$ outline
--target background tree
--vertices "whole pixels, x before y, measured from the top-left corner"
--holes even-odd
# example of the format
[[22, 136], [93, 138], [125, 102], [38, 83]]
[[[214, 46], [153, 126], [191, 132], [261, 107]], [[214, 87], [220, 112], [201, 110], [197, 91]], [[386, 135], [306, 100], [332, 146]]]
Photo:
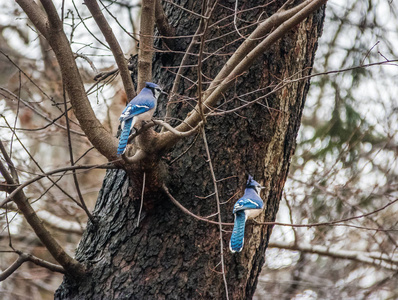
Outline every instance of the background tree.
[[[88, 282], [81, 282], [80, 293], [104, 293], [102, 289], [111, 281], [114, 297], [132, 293], [150, 295], [181, 296], [180, 285], [192, 297], [214, 297], [225, 290], [220, 263], [219, 227], [193, 218], [180, 212], [169, 200], [162, 183], [168, 187], [168, 191], [186, 207], [198, 215], [207, 216], [217, 212], [212, 175], [218, 180], [216, 190], [221, 201], [230, 200], [220, 206], [222, 221], [232, 222], [231, 210], [234, 202], [242, 192], [245, 180], [244, 172], [249, 171], [267, 185], [267, 191], [263, 198], [269, 201], [263, 220], [274, 220], [298, 125], [308, 78], [300, 79], [310, 72], [305, 68], [312, 65], [315, 39], [320, 30], [316, 25], [322, 21], [318, 14], [296, 27], [283, 39], [278, 41], [256, 61], [256, 66], [247, 73], [237, 73], [232, 79], [228, 91], [211, 106], [218, 108], [207, 115], [205, 129], [210, 155], [206, 154], [202, 132], [196, 132], [191, 136], [182, 138], [171, 150], [162, 151], [161, 174], [151, 172], [153, 163], [158, 164], [156, 155], [148, 154], [138, 169], [128, 169], [131, 183], [124, 182], [128, 179], [123, 171], [109, 171], [93, 215], [99, 217], [99, 228], [90, 225], [79, 248], [78, 259], [90, 262]], [[198, 102], [207, 100], [208, 94], [219, 82], [213, 80], [228, 59], [246, 37], [246, 42], [258, 43], [263, 40], [247, 38], [254, 28], [279, 8], [281, 4], [272, 2], [263, 6], [247, 3], [238, 3], [237, 9], [226, 3], [218, 3], [209, 19], [199, 17], [206, 7], [185, 7], [196, 13], [189, 12], [171, 4], [163, 3], [171, 24], [176, 25], [175, 39], [155, 39], [155, 49], [153, 73], [154, 82], [162, 82], [168, 92], [169, 109], [164, 108], [166, 99], [162, 98], [158, 116], [176, 126]], [[96, 69], [100, 65], [112, 66], [114, 62], [101, 54], [110, 52], [108, 46], [113, 42], [104, 38], [85, 7], [68, 8], [59, 4], [58, 10], [83, 79], [90, 94]], [[270, 233], [264, 226], [254, 225], [248, 228], [250, 239], [242, 256], [233, 256], [226, 251], [229, 233], [223, 233], [224, 258], [229, 294], [235, 297], [252, 294], [256, 285], [256, 278], [262, 264], [265, 243]], [[121, 85], [102, 81], [113, 79], [115, 67], [111, 67], [98, 76], [100, 89], [90, 96], [96, 114], [111, 131], [117, 128], [117, 118], [127, 98], [119, 90]], [[55, 192], [59, 189], [54, 183], [41, 180], [24, 189], [42, 200], [34, 204], [60, 215], [61, 209], [54, 210], [60, 203], [80, 212], [67, 200], [63, 201]], [[280, 284], [266, 285], [266, 295], [274, 297], [276, 293], [282, 293], [291, 298], [295, 295], [332, 295], [331, 291], [307, 290], [303, 279], [303, 288], [298, 284], [287, 287]], [[18, 109], [9, 105], [21, 102], [21, 94], [32, 89], [27, 87], [32, 82], [22, 75], [16, 81], [15, 97], [6, 94], [8, 118], [20, 117]], [[108, 6], [105, 2], [100, 4], [108, 21], [113, 25], [115, 14], [127, 16], [134, 7], [119, 2]], [[306, 275], [299, 266], [308, 266], [307, 270], [322, 269], [316, 262], [309, 267], [311, 262], [303, 255], [298, 264], [290, 264], [298, 270], [283, 269], [277, 277], [280, 283], [291, 273], [299, 278]], [[125, 24], [111, 26], [124, 49], [134, 49], [135, 43], [125, 31], [131, 30]], [[93, 178], [100, 179], [101, 175], [90, 174], [84, 180], [80, 169], [78, 173], [81, 192], [86, 202], [90, 202], [90, 184]], [[72, 132], [72, 147], [75, 157], [79, 157], [87, 151], [90, 145]], [[345, 212], [331, 209], [319, 211], [317, 215], [325, 218], [320, 221], [340, 219], [345, 216], [352, 216], [353, 210]], [[311, 194], [303, 201], [290, 203], [286, 207], [282, 201], [283, 216], [287, 215], [285, 208], [289, 206], [294, 217], [294, 207], [306, 207], [305, 213], [313, 212]], [[305, 236], [306, 240], [322, 241], [326, 227], [332, 235], [337, 227], [321, 226]], [[45, 99], [32, 104], [48, 113], [50, 99], [36, 90], [28, 96], [36, 100], [40, 97]], [[79, 197], [75, 196], [75, 184], [72, 176], [62, 177], [64, 190], [73, 191], [71, 197], [81, 204]], [[66, 135], [67, 131], [57, 125], [53, 134], [64, 135], [57, 144], [64, 143], [66, 151], [59, 157], [70, 157]], [[70, 276], [58, 291], [58, 295], [69, 297], [68, 289], [76, 286]], [[319, 149], [316, 138], [311, 139], [312, 130], [305, 130], [307, 149]], [[300, 180], [291, 186], [294, 193], [285, 194], [299, 201], [304, 189], [297, 186]], [[6, 144], [14, 146], [13, 161], [20, 166], [15, 153], [21, 153], [19, 157], [26, 157], [11, 137]], [[62, 84], [57, 83], [59, 98], [52, 107], [64, 109]], [[156, 23], [161, 36], [173, 36], [173, 31], [162, 29], [162, 18], [157, 18]], [[267, 267], [278, 268], [286, 261], [271, 257], [267, 262]], [[301, 168], [303, 173], [297, 174], [303, 185], [311, 187], [312, 181], [303, 179], [310, 169]], [[137, 219], [139, 214], [144, 175], [141, 166], [145, 174], [144, 204], [137, 227]], [[79, 31], [85, 26], [90, 29], [94, 40], [87, 44], [87, 36]], [[81, 133], [77, 120], [69, 113], [71, 129]], [[330, 113], [321, 106], [315, 115], [321, 120]], [[285, 243], [272, 243], [274, 247], [291, 248], [290, 239], [286, 238]], [[98, 155], [93, 155], [86, 163], [106, 163]], [[337, 284], [330, 288], [335, 292], [340, 291], [336, 274], [330, 281]], [[142, 148], [148, 133], [144, 133], [136, 139]], [[24, 274], [15, 273], [4, 284], [12, 285], [13, 280]], [[274, 269], [267, 269], [262, 281], [276, 273]], [[300, 152], [303, 162], [299, 159], [297, 163], [306, 165], [305, 161], [312, 159]], [[363, 267], [367, 260], [359, 260], [352, 270]], [[19, 246], [18, 235], [12, 234], [12, 243]], [[42, 135], [41, 147], [48, 142], [48, 134]], [[320, 124], [313, 121], [304, 123], [306, 128]], [[258, 297], [266, 297], [261, 294], [264, 286], [260, 280]], [[56, 111], [48, 114], [50, 122], [58, 115]], [[296, 223], [306, 222], [305, 217], [297, 216]], [[172, 87], [176, 73], [181, 82]], [[207, 157], [210, 157], [214, 172], [210, 172]], [[26, 180], [33, 177], [19, 172], [19, 176]], [[49, 47], [43, 46], [43, 59], [48, 53]], [[307, 249], [300, 244], [295, 248], [308, 253]], [[178, 139], [163, 129], [161, 134], [166, 134], [173, 139]], [[30, 190], [45, 181], [42, 189]], [[45, 286], [45, 282], [36, 279], [37, 286]], [[329, 155], [324, 164], [334, 164]], [[135, 73], [136, 65], [133, 59], [130, 67]], [[347, 61], [347, 66], [360, 66], [354, 62]], [[196, 119], [200, 121], [201, 110], [197, 109]], [[15, 221], [4, 220], [5, 224], [16, 225]], [[64, 117], [56, 122], [66, 126]], [[52, 69], [46, 66], [45, 70], [58, 70], [55, 63]], [[254, 101], [245, 107], [240, 106], [246, 101]], [[189, 57], [182, 59], [189, 46]], [[337, 271], [348, 276], [341, 266]], [[319, 174], [311, 177], [317, 184]], [[223, 225], [223, 230], [229, 231], [232, 227]], [[320, 70], [340, 69], [330, 66]], [[338, 108], [332, 116], [342, 114]], [[342, 133], [343, 124], [335, 130]], [[43, 172], [36, 168], [32, 171], [37, 174]], [[362, 57], [369, 57], [368, 48]], [[113, 99], [121, 105], [110, 104]], [[295, 255], [286, 258], [296, 261]], [[286, 8], [296, 7], [291, 2]], [[81, 227], [74, 227], [76, 232], [81, 231]], [[318, 201], [320, 209], [325, 202]], [[158, 274], [164, 274], [163, 269], [167, 269], [167, 276]], [[180, 131], [190, 130], [179, 126]], [[27, 226], [20, 224], [19, 231]], [[55, 206], [51, 199], [58, 199]], [[365, 231], [370, 237], [374, 232]], [[217, 215], [209, 219], [217, 221]], [[60, 241], [59, 230], [55, 234]], [[151, 37], [152, 33], [140, 36]], [[23, 136], [24, 131], [15, 131]], [[57, 166], [66, 166], [64, 161]], [[48, 162], [39, 162], [49, 167]], [[139, 47], [145, 51], [151, 48]], [[41, 79], [39, 87], [45, 84]], [[204, 106], [204, 114], [209, 113]], [[296, 214], [304, 214], [303, 209]], [[68, 225], [78, 225], [72, 221]], [[287, 237], [289, 232], [282, 231]], [[13, 132], [8, 131], [7, 138]], [[10, 226], [11, 231], [17, 226]], [[353, 11], [359, 7], [353, 6]], [[96, 189], [93, 183], [91, 189]]]

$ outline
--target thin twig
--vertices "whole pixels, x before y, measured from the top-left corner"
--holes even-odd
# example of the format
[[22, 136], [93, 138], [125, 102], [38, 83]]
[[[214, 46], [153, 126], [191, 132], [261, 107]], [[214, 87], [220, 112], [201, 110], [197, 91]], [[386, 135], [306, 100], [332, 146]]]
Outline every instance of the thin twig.
[[[44, 172], [44, 171], [27, 148], [25, 146], [16, 134], [14, 130], [11, 127], [5, 118], [3, 117], [4, 120], [8, 127], [14, 134], [14, 135], [19, 143], [28, 155], [29, 157], [34, 163], [43, 174]], [[56, 186], [58, 189], [68, 197], [75, 203], [80, 207], [82, 207], [81, 204], [77, 201], [67, 192], [58, 184], [52, 178], [48, 177], [48, 180], [52, 182], [52, 184]]]
[[179, 155], [169, 163], [169, 165], [173, 164], [175, 162], [188, 152], [190, 150], [197, 140], [200, 134], [199, 131], [198, 133], [195, 137], [191, 144], [188, 146], [186, 150], [185, 150]]
[[19, 185], [9, 194], [9, 196], [0, 203], [0, 207], [2, 207], [7, 203], [12, 200], [13, 197], [20, 191], [27, 186], [43, 178], [48, 177], [54, 174], [63, 172], [68, 171], [80, 169], [89, 170], [98, 168], [101, 169], [113, 169], [117, 168], [115, 166], [108, 163], [104, 163], [106, 164], [99, 164], [101, 165], [96, 164], [92, 165], [77, 165], [64, 167], [47, 172], [46, 172], [35, 177]]
[[[65, 130], [66, 130], [66, 127], [60, 124], [56, 123], [57, 120], [61, 118], [64, 114], [63, 111], [61, 115], [53, 119], [47, 116], [43, 113], [41, 112], [33, 106], [29, 104], [29, 102], [20, 98], [16, 95], [10, 91], [3, 87], [0, 87], [0, 92], [2, 91], [5, 93], [0, 93], [5, 97], [11, 99], [9, 100], [14, 100], [11, 98], [18, 99], [23, 104], [31, 110], [49, 122], [48, 124], [41, 128], [39, 129], [44, 129], [51, 125], [54, 125]], [[85, 134], [71, 129], [70, 131], [75, 134], [82, 136], [85, 136]], [[32, 130], [30, 131], [36, 130], [40, 130], [38, 129], [27, 129], [17, 128], [15, 129], [22, 130]]]
[[139, 212], [137, 220], [137, 224], [136, 227], [138, 227], [140, 222], [140, 220], [143, 204], [144, 199], [145, 183], [146, 178], [146, 174], [144, 171], [143, 176], [142, 191], [141, 195], [141, 199]]
[[107, 7], [106, 4], [105, 6], [101, 0], [99, 0], [101, 4], [103, 7], [107, 12], [115, 21], [124, 32], [135, 41], [138, 42], [139, 40], [133, 35], [128, 32], [122, 25], [118, 20], [118, 18], [114, 16], [111, 12]]
[[217, 180], [215, 175], [211, 158], [210, 151], [208, 145], [205, 130], [203, 126], [202, 129], [202, 135], [209, 165], [210, 170], [212, 177], [214, 187], [215, 195], [217, 206], [217, 211], [219, 226], [220, 251], [221, 261], [221, 265], [223, 278], [226, 296], [226, 299], [229, 300], [228, 287], [225, 271], [224, 257], [223, 234], [220, 204], [219, 195], [217, 184]]
[[[69, 120], [69, 118], [67, 112], [68, 108], [67, 106], [65, 88], [64, 83], [63, 85], [63, 92], [64, 106], [66, 125], [67, 129], [68, 149], [69, 150], [70, 162], [72, 166], [74, 165], [74, 161], [72, 145], [71, 137], [69, 129], [70, 129]], [[92, 215], [88, 209], [86, 205], [80, 189], [79, 183], [77, 177], [76, 172], [74, 169], [72, 172], [74, 182], [81, 206], [93, 224], [95, 224], [96, 223]], [[52, 180], [51, 181], [54, 183]]]
[[[78, 277], [85, 273], [85, 267], [75, 259], [68, 255], [65, 251], [45, 227], [40, 219], [35, 212], [22, 190], [19, 190], [12, 198], [27, 221], [34, 231], [36, 235], [58, 263], [60, 263], [70, 275]], [[10, 185], [15, 183], [0, 160], [0, 172]], [[21, 261], [15, 264], [15, 269], [10, 269], [13, 273], [22, 263]]]
[[[182, 77], [182, 73], [184, 68], [187, 64], [188, 59], [190, 55], [194, 55], [195, 54], [191, 53], [198, 39], [201, 35], [203, 30], [202, 25], [203, 27], [203, 23], [201, 22], [192, 38], [192, 39], [188, 47], [185, 52], [175, 77], [173, 85], [170, 93], [170, 97], [168, 102], [166, 106], [166, 112], [165, 119], [169, 118], [171, 114], [171, 108], [170, 104], [174, 101], [177, 95], [177, 93], [180, 81]], [[216, 0], [215, 2], [211, 9], [205, 12], [205, 16], [206, 16], [210, 17], [216, 6], [217, 2]]]
[[268, 246], [270, 248], [276, 248], [289, 250], [294, 251], [299, 251], [303, 253], [309, 253], [332, 257], [333, 258], [346, 259], [355, 261], [379, 267], [385, 268], [391, 270], [398, 270], [397, 266], [398, 260], [392, 259], [386, 255], [382, 253], [378, 253], [378, 254], [370, 252], [357, 251], [337, 249], [332, 249], [328, 247], [321, 245], [308, 245], [294, 244], [282, 242], [270, 242]]
[[[305, 224], [292, 224], [277, 222], [259, 222], [255, 221], [248, 224], [249, 225], [258, 226], [256, 225], [265, 226], [279, 226], [294, 227], [309, 228], [321, 226], [339, 226], [350, 227], [378, 232], [382, 232], [387, 231], [397, 232], [398, 230], [394, 229], [389, 229], [371, 228], [359, 226], [348, 224], [339, 224], [341, 223], [356, 219], [362, 218], [378, 212], [397, 202], [398, 202], [398, 198], [382, 207], [369, 213], [353, 217], [328, 222]], [[173, 203], [182, 211], [198, 220], [217, 225], [234, 226], [234, 223], [226, 223], [209, 220], [201, 216], [199, 216], [193, 213], [186, 208], [173, 197], [166, 186], [162, 184], [162, 189]]]

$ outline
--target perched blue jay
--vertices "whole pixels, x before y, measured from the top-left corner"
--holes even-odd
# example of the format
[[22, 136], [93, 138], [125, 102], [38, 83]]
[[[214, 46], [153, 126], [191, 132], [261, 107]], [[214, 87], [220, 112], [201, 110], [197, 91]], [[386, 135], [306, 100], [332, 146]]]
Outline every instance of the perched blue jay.
[[137, 96], [133, 98], [123, 111], [119, 119], [121, 123], [121, 129], [122, 131], [120, 135], [118, 148], [117, 151], [117, 155], [121, 155], [125, 152], [131, 130], [136, 123], [141, 128], [141, 121], [149, 121], [152, 117], [157, 105], [157, 100], [161, 92], [160, 88], [156, 83], [146, 82], [145, 86]]
[[260, 214], [263, 210], [264, 204], [262, 200], [259, 195], [260, 191], [264, 188], [249, 175], [244, 195], [238, 200], [234, 206], [233, 212], [235, 217], [234, 228], [231, 237], [230, 244], [230, 248], [231, 252], [239, 252], [243, 249], [244, 241], [245, 223], [248, 218], [254, 218]]

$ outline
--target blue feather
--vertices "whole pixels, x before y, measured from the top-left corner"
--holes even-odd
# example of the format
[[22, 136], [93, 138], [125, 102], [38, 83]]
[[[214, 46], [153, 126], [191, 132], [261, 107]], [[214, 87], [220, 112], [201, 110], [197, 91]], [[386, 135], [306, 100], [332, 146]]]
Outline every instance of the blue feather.
[[119, 143], [117, 151], [117, 155], [119, 155], [123, 154], [126, 148], [128, 142], [128, 138], [130, 134], [132, 120], [134, 120], [131, 118], [129, 119], [128, 119], [124, 122], [124, 126], [122, 132], [120, 136]]
[[[147, 82], [146, 85], [137, 96], [133, 98], [125, 108], [122, 113], [119, 119], [122, 125], [123, 129], [121, 134], [117, 151], [117, 155], [120, 155], [124, 153], [128, 142], [128, 139], [133, 123], [135, 127], [136, 122], [141, 122], [149, 120], [152, 116], [156, 108], [157, 103], [157, 99], [161, 92], [159, 86], [153, 83]], [[139, 127], [142, 124], [138, 124]]]
[[[263, 202], [262, 200], [255, 197], [252, 197], [252, 199], [248, 198], [244, 198], [242, 197], [236, 202], [234, 206], [233, 213], [234, 213], [241, 210], [252, 209], [262, 209], [263, 207]], [[243, 196], [245, 197], [247, 193]]]
[[230, 248], [231, 252], [239, 252], [242, 250], [244, 242], [245, 225], [246, 219], [251, 219], [257, 217], [262, 211], [264, 207], [264, 203], [259, 195], [260, 192], [263, 187], [257, 182], [249, 175], [244, 195], [235, 203], [233, 210], [235, 217], [235, 221], [233, 231], [230, 242]]
[[231, 252], [239, 252], [243, 249], [244, 241], [245, 224], [246, 220], [245, 212], [243, 211], [239, 211], [235, 213], [235, 219], [233, 231], [231, 237], [230, 244], [230, 248]]

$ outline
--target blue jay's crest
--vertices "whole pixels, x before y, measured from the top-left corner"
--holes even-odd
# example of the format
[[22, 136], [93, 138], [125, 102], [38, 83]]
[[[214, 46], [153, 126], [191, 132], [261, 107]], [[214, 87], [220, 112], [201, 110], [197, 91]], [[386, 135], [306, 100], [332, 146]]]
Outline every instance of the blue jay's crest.
[[157, 100], [158, 98], [162, 92], [162, 90], [157, 84], [150, 82], [146, 82], [145, 88], [147, 88], [151, 90], [153, 94], [153, 95]]
[[145, 87], [148, 88], [154, 89], [159, 88], [160, 90], [160, 88], [157, 84], [150, 82], [146, 82], [146, 83]]
[[123, 111], [119, 119], [121, 123], [122, 132], [119, 139], [119, 143], [117, 153], [117, 155], [121, 155], [125, 152], [128, 141], [129, 136], [134, 125], [137, 124], [139, 129], [143, 123], [141, 122], [150, 121], [156, 108], [158, 98], [161, 92], [160, 88], [156, 83], [147, 82], [146, 85], [136, 97], [132, 99]]
[[264, 204], [262, 200], [259, 195], [260, 190], [263, 188], [259, 183], [255, 181], [251, 175], [249, 175], [244, 195], [235, 203], [233, 211], [235, 218], [234, 226], [230, 242], [230, 248], [231, 252], [238, 252], [242, 251], [244, 243], [244, 237], [245, 223], [248, 218], [254, 218], [260, 214], [264, 208]]
[[254, 180], [252, 176], [249, 173], [248, 178], [246, 186], [247, 188], [250, 187], [261, 186], [258, 182]]

